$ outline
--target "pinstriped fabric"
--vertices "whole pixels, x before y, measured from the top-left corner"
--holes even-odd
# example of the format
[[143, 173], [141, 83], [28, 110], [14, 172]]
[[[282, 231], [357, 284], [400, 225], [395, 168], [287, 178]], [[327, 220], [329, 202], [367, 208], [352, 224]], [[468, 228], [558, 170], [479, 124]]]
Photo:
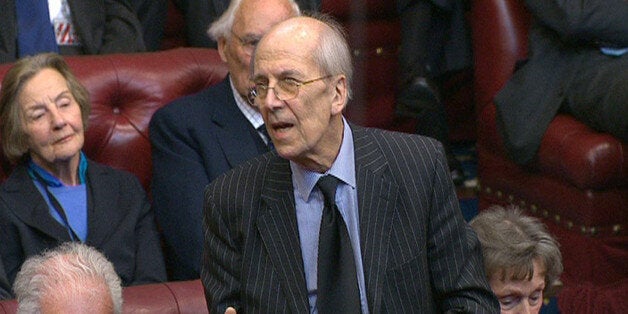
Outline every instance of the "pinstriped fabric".
[[[352, 126], [354, 133], [361, 243], [369, 308], [374, 313], [400, 312], [407, 313], [436, 313], [455, 308], [471, 313], [494, 313], [500, 310], [485, 280], [479, 243], [461, 216], [453, 185], [449, 178], [443, 150], [438, 142], [422, 137]], [[206, 190], [204, 220], [205, 243], [201, 276], [205, 288], [210, 312], [222, 313], [227, 306], [234, 305], [247, 312], [273, 313], [277, 312], [308, 313], [308, 302], [298, 234], [291, 176], [289, 164], [272, 152], [246, 163], [212, 182]]]

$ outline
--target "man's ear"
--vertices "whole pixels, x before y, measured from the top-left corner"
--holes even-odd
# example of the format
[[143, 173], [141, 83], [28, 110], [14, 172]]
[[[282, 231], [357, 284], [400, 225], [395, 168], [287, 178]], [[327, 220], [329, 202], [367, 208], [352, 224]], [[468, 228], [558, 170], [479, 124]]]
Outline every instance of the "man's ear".
[[336, 76], [332, 82], [333, 91], [332, 100], [332, 106], [331, 111], [332, 115], [341, 114], [345, 107], [348, 100], [347, 82], [346, 77], [342, 74]]
[[217, 49], [222, 61], [225, 62], [227, 62], [227, 56], [226, 58], [228, 45], [226, 37], [219, 37], [217, 43]]

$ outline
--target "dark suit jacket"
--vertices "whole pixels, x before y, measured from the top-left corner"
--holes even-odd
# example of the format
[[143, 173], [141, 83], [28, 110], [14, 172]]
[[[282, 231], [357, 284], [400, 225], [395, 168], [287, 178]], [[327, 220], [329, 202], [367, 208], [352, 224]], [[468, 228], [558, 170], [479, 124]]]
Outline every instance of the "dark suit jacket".
[[[472, 313], [499, 313], [499, 306], [487, 283], [481, 255], [481, 248], [475, 234], [463, 220], [441, 145], [434, 140], [418, 136], [352, 126], [354, 136], [356, 173], [360, 223], [360, 238], [369, 310], [373, 313], [434, 313], [457, 309]], [[250, 161], [218, 178], [209, 185], [205, 194], [204, 228], [205, 236], [202, 272], [201, 276], [210, 313], [223, 313], [226, 306], [233, 306], [246, 313], [309, 312], [309, 307], [299, 237], [290, 167], [288, 161], [271, 152]]]
[[[142, 34], [142, 28], [134, 11], [125, 0], [68, 0], [77, 33], [82, 45], [82, 54], [101, 54], [114, 53], [137, 52], [145, 50]], [[17, 57], [17, 25], [15, 11], [15, 0], [0, 0], [0, 50], [0, 63], [6, 63], [15, 61]]]
[[[619, 47], [628, 47], [628, 3], [624, 0], [595, 0], [583, 2], [578, 1], [526, 0], [527, 7], [535, 19], [529, 34], [529, 59], [513, 76], [495, 98], [498, 126], [504, 138], [505, 145], [511, 157], [517, 163], [524, 164], [533, 160], [548, 126], [569, 94], [572, 81], [576, 79], [582, 68], [593, 66], [586, 60], [599, 60], [604, 63], [615, 59], [612, 58], [600, 59], [599, 46], [612, 45]], [[616, 82], [625, 87], [627, 82]], [[608, 92], [600, 89], [599, 93], [603, 94]], [[589, 80], [590, 76], [582, 79]]]
[[[165, 267], [153, 213], [147, 198], [137, 178], [130, 174], [88, 161], [87, 179], [88, 189], [88, 235], [85, 243], [98, 249], [111, 261], [124, 286], [166, 281]], [[25, 259], [71, 240], [67, 230], [50, 215], [48, 205], [28, 174], [26, 165], [19, 165], [0, 188], [0, 257], [3, 261], [8, 278], [11, 284]]]
[[5, 272], [3, 263], [1, 257], [0, 258], [0, 300], [3, 300], [12, 298], [11, 293], [11, 285], [10, 285]]
[[203, 203], [203, 190], [208, 183], [219, 175], [241, 163], [268, 150], [259, 136], [237, 106], [227, 77], [220, 83], [194, 95], [178, 99], [157, 111], [150, 122], [149, 131], [152, 149], [153, 174], [151, 188], [153, 199], [153, 206], [167, 246], [166, 251], [167, 264], [173, 280], [195, 279], [199, 277], [203, 237], [201, 224]]

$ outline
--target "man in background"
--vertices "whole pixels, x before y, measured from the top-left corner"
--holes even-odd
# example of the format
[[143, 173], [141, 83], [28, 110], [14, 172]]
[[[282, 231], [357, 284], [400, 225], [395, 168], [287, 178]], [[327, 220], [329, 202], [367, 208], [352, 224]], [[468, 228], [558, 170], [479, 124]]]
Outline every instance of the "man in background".
[[611, 134], [628, 144], [628, 18], [628, 0], [561, 1], [555, 0], [525, 0], [526, 7], [533, 17], [529, 38], [529, 55], [495, 98], [498, 128], [503, 136], [505, 147], [513, 161], [523, 165], [534, 161], [544, 135], [550, 123], [558, 113], [566, 113], [597, 131]]
[[165, 252], [167, 265], [171, 275], [171, 280], [186, 280], [199, 278], [203, 236], [201, 227], [204, 189], [211, 180], [242, 162], [269, 150], [270, 139], [265, 135], [264, 123], [258, 108], [247, 101], [251, 84], [249, 78], [251, 56], [259, 39], [276, 23], [300, 14], [297, 4], [291, 0], [233, 0], [226, 12], [210, 27], [208, 34], [218, 42], [218, 51], [223, 61], [227, 63], [229, 74], [223, 81], [194, 95], [181, 98], [157, 111], [150, 122], [150, 137], [152, 148], [153, 175], [151, 188], [155, 213], [167, 246]]

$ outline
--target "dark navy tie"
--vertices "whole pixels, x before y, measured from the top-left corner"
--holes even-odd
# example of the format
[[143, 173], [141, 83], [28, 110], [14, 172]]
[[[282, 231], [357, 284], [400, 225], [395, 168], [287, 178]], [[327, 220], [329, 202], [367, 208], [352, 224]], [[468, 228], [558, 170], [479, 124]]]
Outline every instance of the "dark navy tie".
[[17, 22], [18, 40], [17, 44], [18, 50], [18, 57], [22, 57], [37, 54], [43, 52], [58, 52], [58, 46], [57, 46], [53, 27], [50, 20], [47, 0], [15, 0]]
[[327, 175], [320, 178], [317, 184], [324, 197], [324, 204], [319, 237], [317, 285], [317, 304], [318, 312], [322, 314], [333, 313], [361, 313], [360, 298], [354, 256], [351, 243], [346, 225], [335, 202], [335, 191], [340, 179]]
[[274, 146], [271, 137], [270, 137], [264, 124], [261, 125], [261, 126], [256, 129], [260, 132], [260, 133], [264, 135], [265, 139], [263, 140], [267, 141], [267, 144], [266, 144], [270, 151], [274, 149]]

